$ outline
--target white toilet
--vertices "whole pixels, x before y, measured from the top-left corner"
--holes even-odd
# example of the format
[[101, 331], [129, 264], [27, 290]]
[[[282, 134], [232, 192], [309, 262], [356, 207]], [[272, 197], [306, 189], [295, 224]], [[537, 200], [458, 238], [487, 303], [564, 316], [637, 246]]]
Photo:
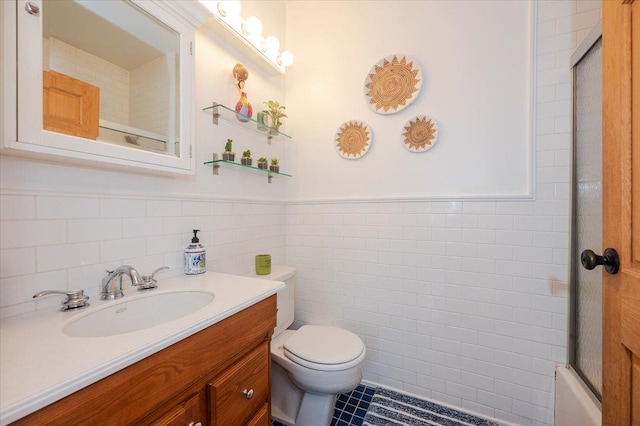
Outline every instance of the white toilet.
[[286, 288], [277, 293], [277, 323], [271, 343], [272, 417], [276, 420], [289, 426], [328, 426], [332, 418], [335, 402], [338, 394], [352, 391], [360, 384], [363, 375], [366, 350], [363, 341], [352, 332], [337, 327], [306, 325], [297, 330], [288, 330], [294, 319], [294, 296], [295, 268], [281, 266], [272, 266], [271, 275], [251, 275], [256, 277], [285, 282]]

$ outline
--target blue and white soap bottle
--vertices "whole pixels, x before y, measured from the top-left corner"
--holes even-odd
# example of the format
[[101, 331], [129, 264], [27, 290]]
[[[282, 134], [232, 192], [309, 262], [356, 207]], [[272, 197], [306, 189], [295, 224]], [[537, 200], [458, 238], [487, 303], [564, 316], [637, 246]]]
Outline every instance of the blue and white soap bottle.
[[192, 239], [191, 244], [185, 249], [185, 275], [198, 275], [206, 272], [206, 251], [203, 245], [199, 241], [197, 234], [201, 230], [193, 230], [194, 236]]

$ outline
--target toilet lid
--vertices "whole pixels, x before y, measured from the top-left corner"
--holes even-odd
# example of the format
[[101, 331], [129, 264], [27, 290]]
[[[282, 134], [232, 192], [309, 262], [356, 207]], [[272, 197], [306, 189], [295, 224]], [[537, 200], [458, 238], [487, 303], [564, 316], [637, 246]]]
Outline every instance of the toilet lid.
[[351, 332], [340, 328], [328, 326], [306, 325], [298, 330], [284, 342], [285, 355], [289, 358], [296, 362], [303, 360], [309, 363], [316, 364], [331, 365], [348, 363], [359, 357], [364, 352], [364, 345], [362, 341], [358, 336]]

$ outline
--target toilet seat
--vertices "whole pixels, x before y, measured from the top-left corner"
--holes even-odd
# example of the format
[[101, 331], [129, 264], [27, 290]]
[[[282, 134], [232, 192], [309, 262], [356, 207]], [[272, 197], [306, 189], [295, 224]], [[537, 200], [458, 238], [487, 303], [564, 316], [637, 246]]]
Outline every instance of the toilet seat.
[[302, 366], [316, 370], [332, 371], [343, 370], [353, 367], [361, 362], [365, 352], [364, 344], [358, 336], [351, 332], [340, 328], [327, 326], [305, 325], [298, 330], [284, 342], [283, 348], [285, 356], [292, 361]]

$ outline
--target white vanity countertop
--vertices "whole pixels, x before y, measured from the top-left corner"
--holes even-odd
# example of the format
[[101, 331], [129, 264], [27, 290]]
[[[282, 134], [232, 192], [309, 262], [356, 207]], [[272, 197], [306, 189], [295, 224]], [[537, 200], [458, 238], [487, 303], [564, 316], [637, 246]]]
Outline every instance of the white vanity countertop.
[[146, 329], [113, 336], [83, 338], [69, 337], [61, 331], [74, 318], [105, 306], [144, 296], [145, 292], [138, 292], [128, 285], [124, 287], [125, 296], [115, 301], [90, 300], [91, 307], [74, 312], [62, 312], [56, 307], [4, 319], [0, 323], [0, 425], [5, 425], [29, 414], [124, 368], [244, 309], [274, 294], [284, 286], [283, 282], [209, 272], [199, 276], [184, 276], [158, 281], [159, 288], [145, 294], [182, 289], [193, 289], [206, 290], [214, 294], [214, 299], [202, 309], [179, 319]]

